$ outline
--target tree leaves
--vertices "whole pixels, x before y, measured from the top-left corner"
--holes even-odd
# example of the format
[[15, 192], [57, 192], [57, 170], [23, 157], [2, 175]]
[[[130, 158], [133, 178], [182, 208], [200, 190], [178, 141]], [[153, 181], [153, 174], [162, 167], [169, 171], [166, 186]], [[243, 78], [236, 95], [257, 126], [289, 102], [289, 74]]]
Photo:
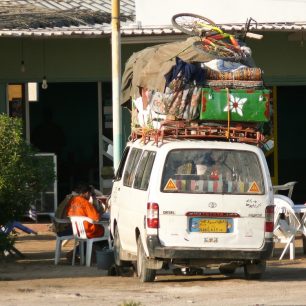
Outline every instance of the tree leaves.
[[46, 159], [42, 159], [35, 156], [36, 150], [24, 140], [22, 132], [22, 120], [9, 117], [6, 115], [0, 115], [0, 212], [0, 225], [6, 224], [9, 220], [18, 220], [28, 210], [30, 205], [34, 203], [40, 192], [44, 190], [53, 182], [55, 177], [54, 170], [54, 165], [52, 161]]

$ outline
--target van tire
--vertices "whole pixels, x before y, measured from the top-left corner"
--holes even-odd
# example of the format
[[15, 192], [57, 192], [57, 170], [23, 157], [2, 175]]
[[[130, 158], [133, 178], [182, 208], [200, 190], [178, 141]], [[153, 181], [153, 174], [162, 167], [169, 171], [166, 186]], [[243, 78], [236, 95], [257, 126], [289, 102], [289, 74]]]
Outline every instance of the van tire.
[[119, 234], [118, 227], [116, 226], [115, 225], [114, 240], [113, 246], [114, 250], [114, 255], [115, 263], [117, 267], [122, 267], [123, 265], [123, 263], [120, 258], [121, 246], [121, 244]]
[[140, 237], [138, 237], [137, 242], [137, 275], [139, 279], [143, 282], [153, 282], [155, 278], [156, 272], [156, 270], [152, 269], [148, 269], [146, 266], [146, 258], [142, 243]]
[[266, 269], [266, 261], [262, 260], [263, 261], [259, 261], [252, 263], [246, 263], [244, 266], [244, 271], [246, 279], [251, 280], [257, 280], [261, 279]]

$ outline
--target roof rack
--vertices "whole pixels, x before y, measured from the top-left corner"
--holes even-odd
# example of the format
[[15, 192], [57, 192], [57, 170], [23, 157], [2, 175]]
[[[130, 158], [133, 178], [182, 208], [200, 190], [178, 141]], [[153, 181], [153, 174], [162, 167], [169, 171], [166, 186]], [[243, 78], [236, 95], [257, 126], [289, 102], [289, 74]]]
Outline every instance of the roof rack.
[[153, 129], [146, 127], [133, 128], [130, 139], [134, 141], [141, 138], [144, 143], [151, 141], [154, 141], [157, 145], [165, 140], [178, 139], [199, 139], [204, 140], [204, 139], [228, 141], [235, 142], [246, 143], [261, 146], [264, 142], [265, 138], [264, 135], [254, 128], [249, 127], [245, 127], [241, 125], [227, 127], [226, 124], [216, 123], [205, 123], [201, 124], [192, 122], [188, 122], [181, 120], [183, 121], [167, 121], [161, 122], [159, 129]]

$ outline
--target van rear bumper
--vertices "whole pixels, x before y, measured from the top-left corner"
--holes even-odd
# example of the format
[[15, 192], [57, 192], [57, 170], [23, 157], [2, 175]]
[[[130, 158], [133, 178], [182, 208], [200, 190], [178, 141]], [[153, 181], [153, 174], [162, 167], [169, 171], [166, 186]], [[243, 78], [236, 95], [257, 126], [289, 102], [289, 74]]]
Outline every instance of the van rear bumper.
[[261, 249], [257, 250], [252, 250], [248, 249], [244, 250], [210, 250], [203, 248], [189, 248], [165, 247], [161, 245], [159, 240], [157, 236], [153, 235], [147, 237], [147, 244], [149, 253], [149, 257], [159, 259], [157, 258], [164, 259], [216, 259], [237, 260], [264, 259], [268, 259], [272, 256], [273, 248], [273, 239], [267, 239], [264, 245]]

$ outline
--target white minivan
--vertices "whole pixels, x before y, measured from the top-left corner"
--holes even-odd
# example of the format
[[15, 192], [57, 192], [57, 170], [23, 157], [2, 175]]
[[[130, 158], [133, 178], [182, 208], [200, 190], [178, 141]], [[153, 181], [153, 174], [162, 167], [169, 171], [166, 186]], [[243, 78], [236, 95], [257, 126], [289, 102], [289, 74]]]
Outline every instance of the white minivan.
[[151, 141], [145, 143], [139, 139], [126, 145], [120, 165], [116, 173], [111, 196], [111, 231], [114, 238], [114, 249], [116, 266], [136, 263], [138, 277], [144, 282], [153, 281], [157, 270], [169, 267], [185, 273], [217, 266], [222, 274], [233, 274], [238, 267], [243, 267], [247, 279], [258, 279], [264, 273], [267, 259], [271, 256], [273, 249], [273, 217], [274, 213], [272, 185], [265, 157], [260, 148], [249, 144], [201, 140], [164, 140], [162, 144]]

